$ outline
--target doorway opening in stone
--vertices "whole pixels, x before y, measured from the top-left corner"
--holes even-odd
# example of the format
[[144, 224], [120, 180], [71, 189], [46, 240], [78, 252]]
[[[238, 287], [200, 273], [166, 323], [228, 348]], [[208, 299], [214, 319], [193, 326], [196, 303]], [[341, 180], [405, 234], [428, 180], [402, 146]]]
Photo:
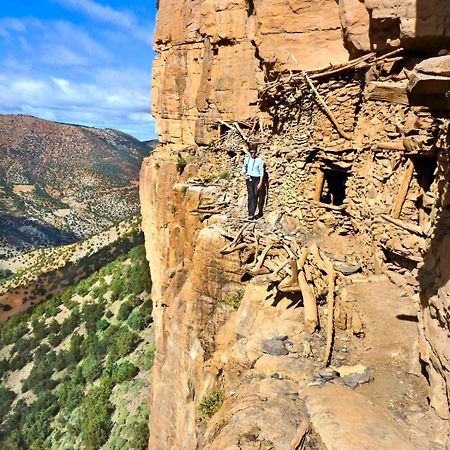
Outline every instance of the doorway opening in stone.
[[415, 172], [417, 175], [418, 182], [421, 187], [425, 193], [429, 191], [434, 179], [434, 175], [437, 167], [437, 157], [434, 155], [418, 155], [411, 157], [414, 167]]
[[315, 199], [323, 203], [338, 206], [342, 205], [346, 196], [346, 184], [349, 176], [348, 172], [344, 170], [325, 168], [320, 168], [317, 174], [316, 186]]
[[419, 213], [418, 216], [418, 222], [422, 227], [431, 212], [432, 205], [427, 200], [426, 195], [429, 191], [434, 180], [437, 164], [437, 157], [434, 155], [419, 155], [411, 157], [414, 167], [414, 171], [416, 175], [418, 184], [420, 188], [420, 194], [415, 202]]

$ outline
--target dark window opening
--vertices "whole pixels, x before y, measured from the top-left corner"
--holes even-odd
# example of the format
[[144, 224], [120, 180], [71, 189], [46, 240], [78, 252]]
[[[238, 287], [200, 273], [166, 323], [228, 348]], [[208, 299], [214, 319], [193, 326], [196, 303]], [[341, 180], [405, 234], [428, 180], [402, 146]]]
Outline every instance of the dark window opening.
[[428, 192], [434, 180], [434, 174], [436, 170], [437, 166], [437, 156], [416, 156], [412, 158], [414, 166], [415, 174], [416, 172], [419, 185], [424, 192]]
[[426, 200], [428, 191], [429, 191], [434, 180], [434, 176], [437, 166], [437, 158], [434, 156], [416, 156], [411, 158], [414, 165], [414, 169], [417, 179], [418, 184], [420, 189], [420, 193], [415, 202], [416, 207], [418, 211], [418, 223], [421, 227], [426, 222], [431, 211], [432, 204]]
[[323, 170], [324, 176], [324, 182], [320, 198], [321, 202], [329, 204], [338, 206], [342, 205], [345, 199], [346, 193], [346, 183], [349, 176], [348, 172], [337, 170], [325, 169]]
[[247, 14], [249, 18], [254, 13], [254, 9], [255, 9], [253, 0], [247, 0]]

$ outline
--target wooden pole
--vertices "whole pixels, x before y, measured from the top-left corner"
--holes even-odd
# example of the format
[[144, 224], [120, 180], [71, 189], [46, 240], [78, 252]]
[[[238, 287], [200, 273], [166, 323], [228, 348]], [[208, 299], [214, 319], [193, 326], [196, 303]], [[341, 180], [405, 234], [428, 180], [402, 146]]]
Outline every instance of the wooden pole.
[[325, 355], [324, 360], [326, 366], [328, 366], [330, 362], [333, 343], [334, 331], [334, 297], [335, 275], [335, 271], [331, 262], [326, 256], [323, 256], [322, 259], [324, 261], [328, 277], [327, 309], [328, 310], [327, 325], [327, 339]]
[[410, 183], [413, 175], [414, 169], [414, 165], [411, 159], [408, 159], [404, 176], [393, 208], [391, 214], [392, 218], [397, 219], [400, 217], [401, 211], [406, 198]]
[[302, 422], [290, 444], [291, 448], [291, 450], [302, 450], [306, 447], [305, 446], [306, 437], [310, 430], [310, 423], [307, 421], [303, 421], [305, 422]]
[[381, 217], [385, 220], [399, 227], [411, 232], [422, 236], [425, 234], [423, 229], [420, 226], [413, 224], [408, 223], [398, 219], [395, 219], [390, 216], [386, 214], [381, 214]]
[[328, 117], [336, 129], [340, 136], [347, 140], [352, 140], [352, 138], [349, 134], [344, 131], [337, 121], [332, 112], [328, 107], [326, 103], [322, 97], [319, 93], [308, 75], [298, 62], [296, 58], [292, 53], [288, 51], [288, 53], [292, 58], [298, 66], [301, 73], [304, 79], [316, 97], [318, 103], [322, 106], [326, 113]]
[[320, 202], [322, 194], [325, 178], [325, 173], [322, 169], [318, 169], [316, 177], [315, 190], [313, 198], [314, 201]]
[[318, 315], [316, 299], [306, 279], [303, 270], [298, 275], [298, 283], [300, 287], [303, 299], [304, 309], [304, 321], [306, 330], [310, 333], [312, 333], [318, 329]]

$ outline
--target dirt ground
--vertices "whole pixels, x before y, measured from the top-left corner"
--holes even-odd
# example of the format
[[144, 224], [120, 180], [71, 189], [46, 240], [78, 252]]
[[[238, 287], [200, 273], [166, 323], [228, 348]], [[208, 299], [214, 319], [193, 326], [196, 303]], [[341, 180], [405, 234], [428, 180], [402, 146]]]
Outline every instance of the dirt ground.
[[[440, 419], [428, 403], [428, 384], [420, 363], [418, 344], [418, 323], [419, 297], [408, 295], [405, 290], [392, 283], [387, 275], [371, 275], [363, 272], [345, 277], [347, 294], [346, 306], [349, 322], [353, 312], [357, 312], [362, 320], [364, 334], [358, 338], [350, 331], [336, 330], [332, 366], [363, 364], [368, 368], [371, 376], [371, 381], [357, 386], [355, 390], [366, 397], [374, 404], [380, 407], [396, 419], [398, 426], [407, 430], [413, 440], [423, 449], [438, 450], [446, 449], [446, 441], [450, 442], [450, 429], [448, 421]], [[332, 235], [326, 236], [316, 236], [314, 240], [322, 250], [335, 260], [341, 260], [353, 263], [363, 260], [360, 257], [361, 244], [357, 237]]]
[[448, 431], [448, 422], [440, 419], [428, 405], [427, 396], [427, 382], [421, 371], [418, 349], [418, 305], [412, 298], [403, 296], [400, 288], [393, 284], [384, 276], [367, 277], [367, 281], [348, 285], [349, 299], [354, 306], [352, 309], [359, 312], [364, 328], [364, 336], [359, 338], [353, 337], [346, 342], [336, 338], [336, 348], [348, 347], [348, 363], [353, 364], [360, 363], [369, 368], [372, 378], [370, 382], [360, 385], [355, 389], [368, 398], [373, 403], [390, 412], [397, 420], [399, 425], [408, 429], [415, 441], [420, 442], [423, 449], [444, 449]]

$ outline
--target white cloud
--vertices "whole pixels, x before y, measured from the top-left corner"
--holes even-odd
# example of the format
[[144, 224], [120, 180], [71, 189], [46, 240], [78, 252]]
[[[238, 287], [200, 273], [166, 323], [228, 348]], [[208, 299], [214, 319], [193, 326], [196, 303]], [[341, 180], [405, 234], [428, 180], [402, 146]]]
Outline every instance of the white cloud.
[[0, 18], [0, 37], [6, 38], [11, 36], [11, 33], [18, 33], [25, 32], [26, 26], [23, 20], [16, 18], [4, 17], [6, 18]]
[[134, 14], [118, 10], [91, 0], [53, 0], [63, 5], [96, 19], [95, 25], [86, 20], [82, 26], [66, 20], [42, 20], [35, 18], [0, 18], [0, 113], [23, 113], [61, 122], [78, 123], [92, 126], [116, 128], [144, 139], [154, 136], [154, 123], [149, 113], [150, 105], [150, 63], [152, 30], [150, 24], [146, 29]]
[[69, 48], [63, 45], [54, 45], [47, 44], [42, 47], [39, 53], [41, 62], [55, 67], [61, 67], [78, 66], [87, 65], [90, 61], [85, 57], [80, 54], [75, 52]]
[[[53, 77], [34, 77], [24, 76], [16, 78], [0, 74], [0, 103], [4, 112], [29, 114], [48, 119], [65, 122], [78, 123], [102, 127], [116, 128], [144, 139], [150, 138], [154, 133], [153, 121], [150, 115], [150, 101], [148, 89], [148, 77], [146, 73], [132, 69], [128, 71], [100, 71], [93, 75], [91, 82], [72, 81], [65, 78]], [[134, 83], [123, 84], [124, 80], [134, 80]]]
[[52, 28], [51, 36], [47, 36], [47, 40], [55, 43], [55, 37], [57, 38], [57, 42], [63, 42], [67, 44], [78, 51], [94, 57], [98, 60], [105, 61], [111, 60], [112, 56], [110, 52], [105, 47], [95, 40], [83, 29], [67, 21], [63, 21], [55, 21], [51, 24]]
[[97, 20], [110, 23], [116, 25], [127, 28], [135, 24], [136, 23], [136, 19], [134, 15], [130, 13], [116, 10], [107, 5], [103, 5], [97, 2], [90, 0], [55, 0], [60, 4], [73, 10], [79, 11]]
[[54, 0], [59, 4], [72, 10], [77, 11], [88, 16], [95, 20], [120, 27], [126, 30], [136, 38], [148, 44], [151, 44], [151, 37], [153, 33], [152, 26], [146, 27], [141, 25], [138, 19], [133, 13], [115, 9], [108, 5], [104, 5], [98, 2], [91, 0]]

